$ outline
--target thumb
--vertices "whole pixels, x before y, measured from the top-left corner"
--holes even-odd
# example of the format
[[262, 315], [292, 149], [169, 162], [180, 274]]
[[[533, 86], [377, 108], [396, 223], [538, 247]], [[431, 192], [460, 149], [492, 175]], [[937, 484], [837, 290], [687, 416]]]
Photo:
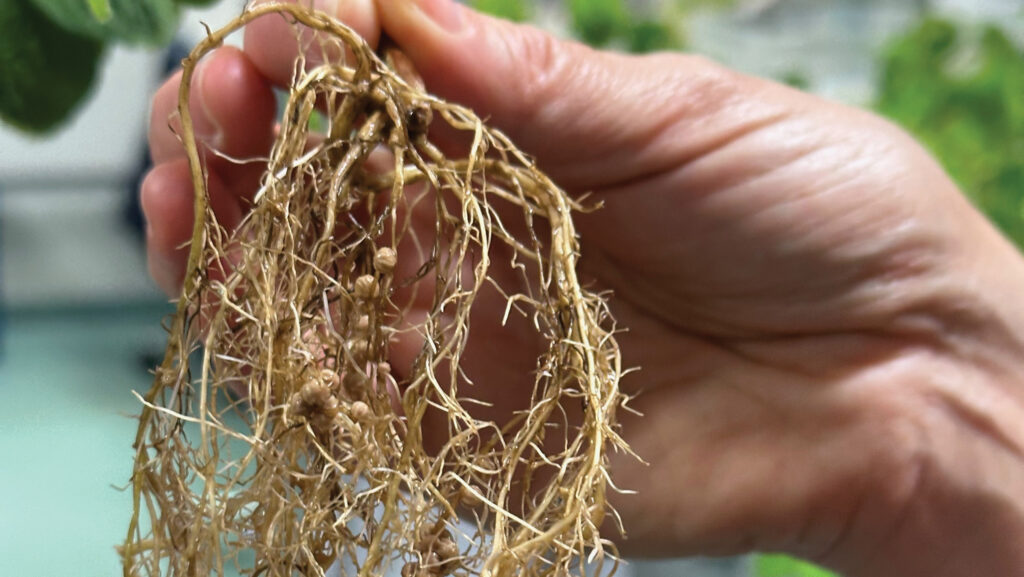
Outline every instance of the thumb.
[[771, 100], [761, 101], [757, 96], [769, 83], [741, 76], [702, 59], [680, 54], [633, 56], [597, 51], [575, 42], [560, 40], [536, 28], [491, 18], [451, 0], [376, 0], [382, 28], [410, 58], [432, 93], [470, 108], [538, 159], [539, 164], [564, 187], [578, 190], [630, 181], [680, 166], [681, 159], [696, 157], [754, 126], [766, 124], [781, 113]]

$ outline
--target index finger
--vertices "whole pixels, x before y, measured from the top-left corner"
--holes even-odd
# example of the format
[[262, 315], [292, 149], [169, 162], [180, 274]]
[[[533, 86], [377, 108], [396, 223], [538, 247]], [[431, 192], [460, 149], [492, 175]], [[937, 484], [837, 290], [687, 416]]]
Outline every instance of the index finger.
[[[244, 30], [244, 51], [263, 75], [276, 85], [284, 87], [290, 84], [294, 73], [295, 63], [300, 54], [306, 59], [308, 65], [317, 65], [323, 60], [322, 49], [318, 43], [311, 41], [310, 29], [297, 25], [283, 14], [270, 14], [253, 20]], [[374, 0], [312, 0], [312, 6], [334, 17], [355, 31], [372, 46], [376, 46], [381, 34], [381, 26]], [[327, 58], [340, 59], [343, 55], [328, 50]], [[310, 0], [286, 0], [286, 3], [297, 3], [310, 4]], [[271, 0], [258, 0], [254, 5], [262, 4]]]

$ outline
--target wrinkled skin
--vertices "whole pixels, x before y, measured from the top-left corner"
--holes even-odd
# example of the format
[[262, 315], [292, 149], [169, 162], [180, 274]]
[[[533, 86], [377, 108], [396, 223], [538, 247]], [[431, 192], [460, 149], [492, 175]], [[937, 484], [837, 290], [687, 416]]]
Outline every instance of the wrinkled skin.
[[[579, 217], [583, 271], [598, 289], [612, 289], [625, 363], [643, 368], [623, 381], [643, 419], [623, 414], [626, 439], [650, 465], [619, 455], [611, 463], [615, 484], [639, 493], [614, 498], [628, 534], [621, 551], [633, 555], [731, 554], [761, 549], [803, 555], [854, 576], [1024, 576], [1024, 259], [976, 212], [933, 160], [908, 136], [879, 118], [758, 79], [743, 76], [691, 55], [669, 54], [635, 57], [600, 52], [557, 40], [537, 30], [491, 19], [441, 0], [344, 0], [320, 3], [375, 44], [384, 30], [411, 58], [432, 93], [471, 107], [539, 160], [540, 167], [571, 193], [591, 192], [606, 208]], [[266, 154], [273, 137], [273, 86], [288, 83], [296, 44], [284, 20], [270, 16], [247, 28], [244, 49], [220, 48], [198, 72], [192, 99], [201, 136], [236, 158]], [[167, 125], [177, 99], [178, 76], [169, 79], [154, 98], [150, 140], [156, 166], [143, 184], [151, 273], [163, 289], [178, 292], [191, 225], [191, 187], [182, 147]], [[465, 362], [470, 373], [501, 391], [495, 418], [529, 391], [537, 344], [517, 331], [477, 322]], [[237, 223], [259, 179], [258, 165], [239, 166], [211, 159], [210, 191], [221, 222]], [[484, 299], [482, 307], [503, 307], [499, 299]], [[398, 346], [393, 354], [408, 357], [412, 348]]]

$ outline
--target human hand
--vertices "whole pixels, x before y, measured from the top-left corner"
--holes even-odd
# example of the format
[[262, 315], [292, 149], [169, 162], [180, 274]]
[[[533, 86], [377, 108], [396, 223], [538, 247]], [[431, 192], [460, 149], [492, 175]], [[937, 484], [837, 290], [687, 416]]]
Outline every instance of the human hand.
[[[639, 492], [615, 501], [629, 534], [622, 551], [633, 554], [719, 554], [775, 549], [809, 557], [854, 575], [1016, 575], [1024, 563], [1024, 395], [1019, 374], [1024, 351], [1024, 308], [1016, 296], [1024, 287], [1024, 262], [969, 204], [941, 170], [908, 136], [872, 115], [830, 103], [684, 55], [621, 56], [557, 41], [539, 31], [486, 18], [444, 0], [400, 1], [341, 0], [331, 9], [373, 44], [383, 30], [403, 48], [434, 93], [472, 107], [539, 160], [540, 167], [570, 192], [592, 191], [606, 208], [579, 217], [584, 270], [600, 288], [614, 289], [613, 312], [628, 332], [619, 336], [625, 361], [643, 370], [624, 380], [644, 418], [625, 418], [625, 436], [650, 467], [617, 456], [612, 468], [616, 485]], [[283, 21], [264, 17], [247, 30], [245, 52], [223, 48], [201, 69], [195, 86], [199, 128], [214, 145], [235, 158], [264, 155], [273, 137], [272, 84], [286, 84], [291, 75], [295, 41]], [[184, 253], [177, 249], [191, 231], [191, 185], [180, 144], [166, 126], [176, 101], [178, 79], [173, 77], [155, 96], [150, 138], [156, 167], [143, 185], [152, 275], [172, 293], [184, 270]], [[498, 327], [500, 312], [472, 325], [475, 337], [463, 365], [506, 413], [532, 384], [536, 345]], [[211, 197], [222, 224], [236, 224], [258, 181], [260, 168], [209, 159]]]

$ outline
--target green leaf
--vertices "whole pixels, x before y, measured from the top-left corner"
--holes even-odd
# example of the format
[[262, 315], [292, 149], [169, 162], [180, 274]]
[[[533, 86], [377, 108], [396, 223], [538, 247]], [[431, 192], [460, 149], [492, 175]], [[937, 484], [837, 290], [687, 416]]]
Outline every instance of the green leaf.
[[583, 41], [594, 46], [604, 46], [616, 40], [626, 40], [633, 27], [631, 15], [623, 0], [567, 0], [574, 30]]
[[208, 6], [218, 1], [219, 0], [175, 0], [179, 5], [188, 6]]
[[94, 17], [98, 22], [103, 23], [109, 21], [112, 15], [111, 8], [109, 0], [89, 0], [89, 7]]
[[52, 130], [68, 118], [92, 87], [104, 45], [97, 40], [73, 34], [55, 25], [28, 0], [3, 0], [0, 4], [0, 70], [4, 71], [0, 79], [0, 118], [25, 131], [40, 133]]
[[755, 574], [759, 577], [835, 577], [833, 573], [807, 563], [782, 555], [760, 555], [755, 562]]
[[642, 20], [634, 24], [629, 31], [628, 46], [631, 53], [647, 53], [666, 50], [677, 50], [682, 48], [684, 44], [675, 30], [666, 23], [653, 20]]
[[110, 18], [102, 22], [93, 17], [92, 4], [94, 0], [32, 0], [38, 8], [48, 15], [52, 20], [71, 32], [91, 37], [103, 41], [117, 41], [132, 44], [163, 45], [170, 41], [177, 27], [179, 9], [174, 0], [103, 0], [109, 2]]
[[497, 17], [512, 21], [519, 22], [526, 21], [531, 17], [532, 7], [529, 0], [472, 0], [471, 5], [478, 11], [490, 14]]
[[779, 81], [789, 86], [800, 90], [807, 91], [810, 87], [810, 80], [804, 71], [796, 69], [791, 69], [780, 76]]
[[954, 24], [946, 20], [927, 19], [893, 42], [885, 53], [877, 109], [912, 132], [931, 150], [974, 203], [1008, 236], [1024, 249], [1024, 88], [1024, 53], [998, 28], [988, 27], [972, 47], [973, 66], [965, 70], [958, 53], [965, 43]]

